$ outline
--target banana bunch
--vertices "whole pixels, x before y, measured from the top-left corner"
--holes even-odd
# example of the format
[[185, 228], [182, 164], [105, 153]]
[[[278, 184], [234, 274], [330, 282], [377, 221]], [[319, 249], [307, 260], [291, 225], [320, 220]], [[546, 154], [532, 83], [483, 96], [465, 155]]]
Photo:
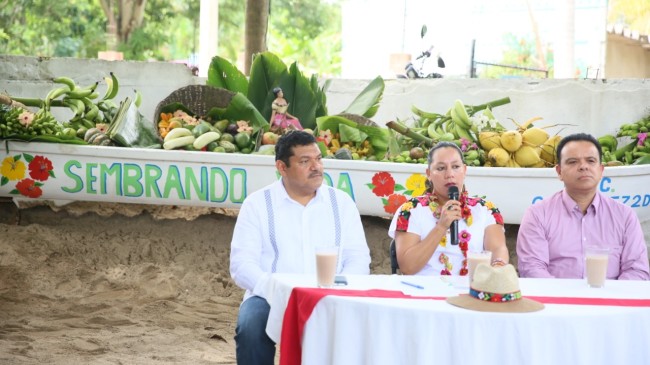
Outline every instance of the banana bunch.
[[[105, 93], [101, 98], [97, 90], [99, 82], [95, 82], [85, 87], [78, 86], [72, 78], [63, 76], [55, 77], [52, 81], [59, 86], [49, 91], [44, 99], [32, 98], [10, 97], [15, 101], [29, 107], [38, 107], [48, 114], [52, 107], [66, 107], [72, 111], [73, 117], [68, 121], [62, 123], [64, 128], [75, 130], [78, 138], [83, 139], [86, 131], [95, 127], [105, 131], [117, 112], [119, 106], [113, 101], [119, 90], [119, 81], [112, 71], [109, 76], [104, 78], [107, 86]], [[140, 97], [137, 92], [136, 99]]]
[[25, 137], [43, 136], [44, 135], [55, 136], [63, 139], [74, 138], [74, 131], [65, 131], [62, 126], [49, 111], [42, 109], [35, 113], [20, 107], [14, 107], [3, 111], [0, 115], [0, 137], [8, 137], [12, 136]]
[[616, 137], [629, 137], [633, 139], [637, 139], [639, 133], [647, 133], [650, 129], [650, 116], [647, 116], [634, 123], [626, 124], [622, 124], [617, 132]]
[[472, 142], [476, 142], [475, 134], [478, 133], [478, 127], [471, 121], [468, 109], [461, 100], [457, 99], [454, 104], [444, 115], [435, 113], [431, 113], [423, 111], [412, 105], [412, 112], [423, 120], [421, 124], [426, 129], [428, 137], [436, 141], [448, 141], [464, 139]]
[[[602, 162], [607, 166], [617, 166], [635, 164], [643, 164], [650, 163], [650, 138], [647, 138], [650, 127], [650, 115], [635, 122], [621, 125], [615, 136], [610, 134], [599, 137], [598, 140], [602, 148]], [[623, 146], [618, 146], [618, 138], [620, 137], [632, 140]]]
[[491, 108], [509, 103], [510, 99], [506, 97], [483, 104], [474, 106], [466, 105], [459, 99], [455, 100], [453, 106], [449, 108], [445, 114], [432, 113], [424, 111], [414, 106], [411, 109], [414, 114], [420, 118], [420, 125], [426, 129], [426, 135], [436, 142], [441, 141], [459, 141], [466, 140], [471, 143], [475, 143], [478, 141], [479, 127], [472, 119], [478, 111], [484, 111], [489, 112]]

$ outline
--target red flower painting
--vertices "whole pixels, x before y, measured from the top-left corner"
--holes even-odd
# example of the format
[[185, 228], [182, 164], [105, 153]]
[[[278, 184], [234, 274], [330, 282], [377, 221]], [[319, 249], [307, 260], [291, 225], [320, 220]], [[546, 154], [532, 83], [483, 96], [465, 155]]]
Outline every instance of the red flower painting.
[[385, 211], [390, 214], [394, 214], [397, 210], [403, 204], [407, 201], [407, 199], [404, 195], [400, 194], [393, 194], [388, 197], [387, 202], [384, 207]]
[[39, 187], [43, 185], [29, 178], [27, 178], [20, 181], [16, 184], [16, 188], [21, 195], [32, 198], [39, 198], [42, 194], [42, 189]]
[[53, 166], [50, 160], [42, 156], [35, 156], [28, 166], [29, 170], [29, 174], [34, 180], [45, 181], [52, 175]]
[[395, 181], [389, 172], [378, 172], [373, 176], [372, 181], [373, 189], [372, 187], [372, 192], [379, 197], [384, 196], [388, 196], [394, 193], [395, 185]]

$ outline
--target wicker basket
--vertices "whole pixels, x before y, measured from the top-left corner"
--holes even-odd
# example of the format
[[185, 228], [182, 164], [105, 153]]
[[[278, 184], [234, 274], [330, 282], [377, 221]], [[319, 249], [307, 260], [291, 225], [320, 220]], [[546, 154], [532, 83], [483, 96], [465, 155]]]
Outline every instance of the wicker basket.
[[179, 103], [187, 108], [197, 117], [204, 117], [213, 107], [225, 108], [229, 105], [235, 93], [228, 90], [207, 85], [190, 85], [177, 89], [164, 99], [158, 103], [153, 119], [157, 125], [160, 118], [161, 109], [172, 103]]
[[360, 125], [376, 127], [380, 126], [379, 125], [370, 119], [361, 115], [348, 113], [340, 113], [336, 115], [343, 117], [352, 121]]

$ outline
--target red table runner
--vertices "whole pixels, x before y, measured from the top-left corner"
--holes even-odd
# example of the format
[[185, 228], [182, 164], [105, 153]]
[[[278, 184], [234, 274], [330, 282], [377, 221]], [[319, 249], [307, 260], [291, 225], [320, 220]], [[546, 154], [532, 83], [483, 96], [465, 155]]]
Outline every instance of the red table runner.
[[[382, 290], [377, 289], [369, 290], [350, 290], [307, 288], [296, 287], [292, 290], [284, 316], [281, 336], [280, 353], [280, 365], [294, 365], [301, 364], [302, 349], [301, 342], [304, 326], [317, 303], [326, 295], [365, 297], [400, 298], [438, 300], [443, 300], [447, 297], [431, 297], [406, 295], [400, 291]], [[527, 298], [547, 304], [603, 305], [608, 306], [623, 306], [650, 307], [650, 299], [630, 299], [596, 298], [556, 297], [534, 296], [525, 296]]]

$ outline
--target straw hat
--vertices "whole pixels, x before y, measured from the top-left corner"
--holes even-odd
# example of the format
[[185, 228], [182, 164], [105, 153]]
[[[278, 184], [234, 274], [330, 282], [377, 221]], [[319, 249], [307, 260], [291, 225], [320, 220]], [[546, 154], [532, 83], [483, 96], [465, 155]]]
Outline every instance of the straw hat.
[[488, 312], [532, 312], [541, 310], [545, 307], [542, 303], [522, 297], [519, 285], [517, 273], [512, 265], [508, 265], [493, 267], [487, 264], [480, 264], [475, 268], [473, 281], [470, 286], [470, 293], [447, 298], [447, 302], [453, 305], [472, 310]]

